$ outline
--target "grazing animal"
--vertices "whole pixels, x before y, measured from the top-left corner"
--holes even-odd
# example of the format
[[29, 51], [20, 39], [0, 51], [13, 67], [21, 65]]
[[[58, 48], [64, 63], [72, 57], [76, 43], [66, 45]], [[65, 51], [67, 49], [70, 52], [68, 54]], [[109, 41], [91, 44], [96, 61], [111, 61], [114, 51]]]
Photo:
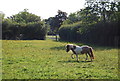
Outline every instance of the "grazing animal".
[[68, 51], [72, 50], [73, 54], [71, 54], [71, 58], [73, 58], [74, 53], [75, 54], [78, 62], [78, 54], [86, 54], [86, 57], [85, 62], [88, 58], [88, 54], [90, 57], [92, 62], [92, 59], [94, 59], [94, 56], [92, 47], [86, 46], [79, 46], [71, 44], [67, 44], [66, 47], [66, 52], [70, 52]]

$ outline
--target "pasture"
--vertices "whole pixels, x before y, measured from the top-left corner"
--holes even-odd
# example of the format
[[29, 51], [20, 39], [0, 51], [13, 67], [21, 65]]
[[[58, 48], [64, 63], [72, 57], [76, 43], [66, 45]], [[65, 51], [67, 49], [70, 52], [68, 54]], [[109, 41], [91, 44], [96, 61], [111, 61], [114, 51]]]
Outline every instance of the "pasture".
[[66, 53], [65, 49], [65, 45], [69, 43], [65, 42], [56, 42], [50, 39], [46, 39], [48, 40], [3, 40], [2, 42], [3, 46], [2, 53], [2, 78], [5, 79], [118, 79], [118, 49], [107, 47], [101, 47], [93, 46], [95, 56], [95, 60], [92, 61], [94, 62], [88, 62], [90, 61], [85, 62], [85, 55], [79, 55], [79, 62], [75, 61], [77, 60], [70, 57], [71, 53]]

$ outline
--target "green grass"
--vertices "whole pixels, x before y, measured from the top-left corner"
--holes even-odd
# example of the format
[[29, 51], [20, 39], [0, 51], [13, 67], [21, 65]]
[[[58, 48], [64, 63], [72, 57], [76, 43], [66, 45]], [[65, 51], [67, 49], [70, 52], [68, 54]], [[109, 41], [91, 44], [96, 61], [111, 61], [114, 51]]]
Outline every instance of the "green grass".
[[62, 42], [57, 42], [50, 40], [46, 39], [48, 40], [3, 40], [2, 59], [3, 57], [2, 64], [2, 78], [5, 79], [118, 79], [118, 49], [109, 48], [101, 47], [96, 47], [94, 48], [95, 60], [92, 62], [85, 62], [85, 55], [79, 55], [79, 62], [76, 62], [76, 59], [71, 59], [70, 54], [65, 52], [65, 48], [64, 46], [68, 43]]

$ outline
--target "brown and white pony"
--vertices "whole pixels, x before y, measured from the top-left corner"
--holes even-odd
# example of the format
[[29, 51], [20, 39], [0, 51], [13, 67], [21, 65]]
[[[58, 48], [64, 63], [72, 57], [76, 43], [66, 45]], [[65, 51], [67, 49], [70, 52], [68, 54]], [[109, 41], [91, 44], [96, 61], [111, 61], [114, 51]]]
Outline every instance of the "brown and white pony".
[[92, 47], [86, 46], [79, 46], [71, 44], [67, 44], [66, 47], [66, 52], [70, 52], [68, 51], [72, 50], [73, 54], [71, 54], [71, 58], [73, 58], [74, 53], [75, 54], [78, 62], [78, 54], [86, 54], [86, 57], [85, 62], [88, 58], [88, 54], [90, 57], [92, 62], [92, 59], [94, 59], [94, 56]]

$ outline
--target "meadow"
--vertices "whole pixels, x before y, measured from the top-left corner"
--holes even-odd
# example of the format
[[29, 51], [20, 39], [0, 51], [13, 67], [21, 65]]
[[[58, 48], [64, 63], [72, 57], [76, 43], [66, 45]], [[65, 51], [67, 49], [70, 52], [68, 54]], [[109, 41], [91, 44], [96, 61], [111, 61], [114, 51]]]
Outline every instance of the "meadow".
[[[103, 47], [93, 46], [95, 57], [96, 58], [92, 61], [94, 62], [89, 62], [90, 58], [89, 60], [85, 62], [85, 55], [79, 55], [79, 62], [75, 61], [77, 60], [70, 57], [71, 53], [66, 53], [65, 49], [65, 45], [69, 43], [67, 42], [58, 42], [48, 39], [46, 40], [3, 40], [2, 43], [3, 47], [2, 48], [2, 78], [5, 79], [118, 79], [118, 49], [109, 47]], [[79, 45], [81, 44], [76, 43]]]

